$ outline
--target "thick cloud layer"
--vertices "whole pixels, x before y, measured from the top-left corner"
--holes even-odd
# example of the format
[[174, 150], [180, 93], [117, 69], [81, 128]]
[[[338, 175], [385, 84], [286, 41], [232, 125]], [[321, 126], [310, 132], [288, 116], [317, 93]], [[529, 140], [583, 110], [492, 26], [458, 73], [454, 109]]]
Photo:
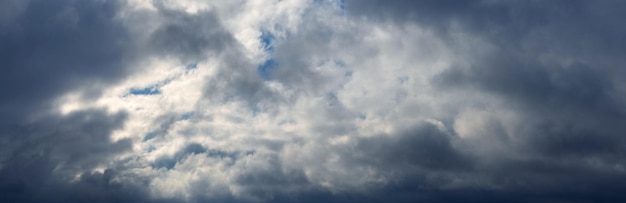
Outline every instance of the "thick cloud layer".
[[1, 108], [5, 119], [15, 120], [14, 116], [21, 117], [25, 114], [34, 113], [50, 108], [48, 102], [62, 93], [84, 85], [95, 86], [123, 77], [124, 70], [123, 66], [125, 53], [130, 52], [132, 47], [127, 46], [129, 38], [123, 27], [114, 19], [119, 6], [115, 1], [105, 2], [62, 1], [55, 2], [39, 1], [24, 2], [17, 1], [10, 1], [5, 4], [23, 4], [21, 11], [10, 16], [8, 21], [3, 24], [0, 40], [3, 71], [1, 78], [2, 102]]
[[462, 202], [623, 202], [626, 198], [621, 192], [626, 186], [625, 158], [626, 86], [624, 61], [626, 28], [620, 24], [626, 5], [620, 1], [525, 1], [293, 0], [225, 1], [113, 0], [8, 1], [0, 2], [0, 158], [0, 201], [8, 202]]

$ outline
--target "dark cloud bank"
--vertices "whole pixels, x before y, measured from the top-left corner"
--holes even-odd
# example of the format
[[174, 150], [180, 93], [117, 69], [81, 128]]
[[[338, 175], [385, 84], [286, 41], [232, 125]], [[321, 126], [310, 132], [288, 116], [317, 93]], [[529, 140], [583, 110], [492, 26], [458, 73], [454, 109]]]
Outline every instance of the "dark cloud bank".
[[[123, 77], [126, 71], [123, 67], [126, 53], [133, 48], [127, 46], [129, 38], [123, 27], [114, 20], [119, 5], [112, 1], [10, 1], [2, 1], [3, 13], [0, 29], [0, 57], [2, 72], [0, 79], [0, 152], [0, 202], [135, 202], [142, 199], [141, 188], [111, 181], [115, 171], [90, 172], [94, 167], [98, 166], [110, 156], [129, 149], [131, 145], [128, 139], [112, 143], [109, 138], [112, 131], [122, 127], [127, 115], [122, 111], [111, 116], [102, 109], [85, 110], [62, 116], [54, 113], [55, 99], [64, 93], [86, 87], [91, 92], [98, 92], [101, 86], [115, 81]], [[96, 97], [98, 93], [85, 93], [84, 98]], [[82, 174], [78, 180], [70, 181], [75, 174]]]
[[[353, 14], [370, 18], [374, 20], [398, 23], [416, 23], [430, 27], [446, 38], [452, 30], [452, 24], [457, 23], [464, 32], [481, 37], [495, 45], [495, 51], [487, 56], [477, 55], [475, 61], [445, 71], [432, 81], [441, 91], [477, 91], [496, 96], [508, 103], [508, 107], [522, 117], [516, 144], [508, 144], [511, 150], [518, 150], [520, 160], [502, 156], [470, 158], [473, 168], [461, 169], [478, 177], [485, 176], [488, 182], [502, 186], [496, 189], [478, 190], [469, 188], [447, 191], [436, 191], [431, 194], [447, 194], [429, 201], [453, 201], [502, 202], [621, 202], [626, 197], [618, 192], [625, 188], [623, 166], [625, 122], [623, 78], [625, 67], [620, 56], [624, 55], [625, 29], [618, 22], [625, 15], [618, 10], [626, 5], [620, 1], [409, 1], [396, 0], [392, 1], [347, 1], [347, 6]], [[543, 57], [548, 56], [574, 61], [566, 65]], [[495, 122], [488, 132], [495, 134], [504, 133], [496, 128], [499, 123]], [[450, 169], [459, 169], [458, 165]], [[443, 156], [442, 161], [449, 160]]]
[[[395, 181], [375, 187], [366, 193], [358, 192], [332, 193], [323, 189], [312, 189], [297, 194], [276, 192], [266, 201], [275, 202], [621, 202], [626, 201], [626, 174], [624, 170], [626, 149], [626, 126], [625, 83], [626, 27], [620, 22], [626, 18], [624, 1], [469, 1], [349, 0], [344, 3], [350, 18], [366, 18], [375, 22], [404, 24], [415, 23], [434, 30], [444, 38], [449, 37], [453, 23], [462, 31], [477, 36], [495, 45], [495, 51], [485, 55], [476, 54], [474, 61], [444, 71], [431, 81], [439, 91], [476, 91], [497, 97], [522, 119], [516, 130], [516, 142], [495, 140], [512, 151], [513, 155], [484, 155], [468, 153], [452, 145], [458, 138], [455, 132], [441, 130], [430, 122], [401, 132], [402, 136], [361, 138], [349, 149], [337, 150], [345, 164], [371, 167], [398, 177]], [[97, 172], [90, 171], [117, 154], [131, 149], [130, 140], [110, 141], [111, 132], [122, 127], [126, 118], [125, 111], [111, 115], [101, 108], [60, 115], [51, 111], [58, 96], [82, 88], [94, 92], [123, 78], [130, 71], [125, 62], [134, 56], [130, 33], [114, 18], [121, 5], [116, 1], [48, 1], [38, 0], [19, 2], [10, 0], [0, 4], [17, 8], [0, 16], [0, 93], [0, 202], [180, 202], [184, 200], [155, 200], [150, 197], [146, 182], [121, 181], [115, 168]], [[182, 60], [197, 60], [203, 52], [226, 49], [232, 38], [222, 31], [209, 28], [217, 23], [215, 17], [207, 14], [207, 21], [169, 12], [172, 22], [158, 30], [151, 39], [158, 54], [185, 54]], [[240, 182], [252, 188], [265, 185], [308, 184], [306, 179], [268, 172], [256, 177], [242, 178]], [[167, 168], [187, 154], [208, 153], [203, 146], [190, 145], [171, 158], [159, 160], [159, 167]], [[456, 179], [474, 180], [472, 185], [444, 189], [439, 187]], [[232, 197], [206, 199], [199, 197], [188, 200], [194, 202], [232, 202], [245, 201]], [[501, 121], [493, 121], [485, 132], [496, 135], [504, 133]], [[220, 40], [189, 31], [196, 28], [204, 30]], [[567, 64], [542, 57], [547, 55], [573, 62]], [[225, 152], [215, 151], [220, 156], [231, 156]], [[85, 94], [85, 100], [99, 95]]]

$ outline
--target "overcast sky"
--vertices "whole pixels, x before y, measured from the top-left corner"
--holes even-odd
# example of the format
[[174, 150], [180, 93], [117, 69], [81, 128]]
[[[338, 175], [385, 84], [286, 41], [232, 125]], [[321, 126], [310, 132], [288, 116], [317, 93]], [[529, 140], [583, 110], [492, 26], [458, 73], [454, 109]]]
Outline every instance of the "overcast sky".
[[511, 202], [562, 203], [626, 202], [626, 11], [626, 1], [616, 0], [171, 0], [0, 0], [0, 202], [189, 203], [222, 202], [254, 203], [273, 202]]

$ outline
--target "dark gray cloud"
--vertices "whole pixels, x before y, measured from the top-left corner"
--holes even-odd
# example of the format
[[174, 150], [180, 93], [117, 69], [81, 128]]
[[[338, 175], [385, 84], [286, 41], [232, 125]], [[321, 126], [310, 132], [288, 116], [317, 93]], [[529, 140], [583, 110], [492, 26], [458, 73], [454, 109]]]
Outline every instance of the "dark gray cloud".
[[172, 56], [187, 63], [196, 63], [205, 59], [210, 55], [218, 55], [228, 49], [232, 49], [235, 44], [234, 38], [223, 28], [219, 19], [215, 12], [203, 10], [193, 14], [186, 13], [186, 12], [168, 8], [166, 3], [162, 1], [155, 1], [155, 4], [159, 11], [158, 13], [164, 20], [163, 24], [154, 32], [150, 36], [148, 49], [165, 56]]
[[109, 139], [111, 132], [122, 127], [126, 117], [125, 113], [110, 115], [101, 110], [88, 110], [70, 114], [66, 116], [51, 115], [36, 121], [2, 128], [2, 155], [0, 173], [0, 199], [9, 202], [38, 202], [42, 201], [53, 202], [82, 201], [109, 202], [113, 201], [126, 202], [132, 202], [146, 200], [145, 191], [140, 187], [123, 182], [113, 181], [116, 176], [114, 170], [108, 169], [103, 172], [90, 172], [96, 167], [100, 167], [115, 155], [129, 150], [131, 146], [130, 140], [126, 139], [113, 142]]
[[52, 107], [50, 101], [65, 92], [79, 89], [76, 87], [95, 86], [86, 96], [97, 94], [98, 84], [106, 84], [125, 76], [124, 55], [133, 49], [127, 46], [129, 38], [121, 24], [114, 19], [119, 6], [116, 1], [95, 2], [89, 1], [58, 1], [52, 2], [35, 0], [24, 4], [23, 11], [13, 16], [0, 30], [0, 53], [3, 73], [0, 77], [0, 83], [2, 95], [0, 99], [0, 110], [4, 116], [1, 118], [5, 123], [7, 119], [15, 121], [27, 114], [45, 110]]
[[[612, 0], [590, 2], [586, 1], [470, 1], [418, 1], [402, 0], [380, 1], [374, 0], [358, 1], [346, 0], [346, 8], [349, 13], [358, 16], [364, 16], [374, 20], [389, 20], [400, 23], [414, 23], [437, 30], [444, 36], [450, 35], [449, 31], [458, 31], [476, 34], [508, 51], [516, 52], [518, 57], [523, 56], [521, 51], [561, 54], [586, 60], [597, 59], [600, 55], [615, 57], [624, 52], [622, 33], [626, 32], [618, 19], [623, 15], [619, 8], [625, 7], [624, 2]], [[459, 26], [461, 30], [454, 30]], [[612, 57], [611, 61], [618, 59]]]
[[[469, 196], [469, 201], [512, 200], [523, 202], [535, 201], [558, 202], [562, 201], [601, 202], [621, 201], [625, 197], [619, 194], [618, 189], [625, 186], [620, 182], [626, 174], [618, 169], [614, 170], [610, 166], [623, 167], [624, 138], [626, 115], [623, 94], [623, 82], [624, 66], [621, 56], [625, 54], [624, 39], [626, 32], [617, 19], [626, 17], [618, 10], [625, 7], [622, 1], [404, 1], [373, 1], [346, 1], [346, 7], [350, 13], [379, 21], [388, 21], [400, 24], [417, 24], [434, 30], [446, 39], [451, 47], [457, 47], [461, 42], [453, 41], [455, 33], [462, 33], [479, 38], [492, 46], [487, 54], [459, 52], [470, 56], [474, 60], [456, 64], [430, 81], [441, 91], [465, 91], [482, 93], [493, 96], [505, 102], [505, 108], [515, 112], [521, 119], [516, 124], [515, 130], [509, 133], [493, 129], [486, 132], [495, 134], [502, 133], [516, 140], [499, 143], [517, 154], [515, 158], [495, 154], [471, 161], [479, 171], [464, 170], [477, 177], [486, 177], [488, 183], [499, 185], [499, 189], [487, 191], [485, 197]], [[487, 184], [477, 184], [469, 189], [488, 188]], [[465, 195], [461, 192], [441, 192], [452, 196]], [[436, 155], [436, 160], [446, 160], [445, 156]]]
[[391, 137], [387, 136], [360, 139], [356, 144], [356, 148], [359, 153], [353, 153], [359, 155], [358, 160], [365, 162], [369, 165], [382, 167], [388, 170], [403, 169], [409, 166], [408, 170], [414, 170], [421, 169], [441, 171], [451, 170], [468, 171], [472, 170], [471, 162], [468, 158], [454, 148], [451, 140], [453, 137], [447, 133], [443, 132], [434, 125], [426, 123], [420, 126], [416, 126], [412, 129], [407, 130]]
[[122, 25], [115, 19], [120, 5], [116, 1], [74, 1], [70, 0], [52, 1], [3, 1], [0, 25], [0, 109], [0, 176], [0, 200], [5, 202], [142, 202], [146, 197], [143, 189], [130, 184], [114, 181], [115, 171], [91, 172], [95, 167], [101, 167], [114, 156], [131, 148], [130, 140], [111, 141], [110, 135], [113, 130], [122, 128], [127, 116], [123, 111], [111, 115], [102, 109], [83, 110], [64, 115], [58, 115], [55, 99], [70, 91], [82, 91], [86, 100], [97, 96], [102, 87], [115, 82], [124, 77], [128, 71], [125, 67], [126, 56], [134, 49], [128, 46], [129, 36]]

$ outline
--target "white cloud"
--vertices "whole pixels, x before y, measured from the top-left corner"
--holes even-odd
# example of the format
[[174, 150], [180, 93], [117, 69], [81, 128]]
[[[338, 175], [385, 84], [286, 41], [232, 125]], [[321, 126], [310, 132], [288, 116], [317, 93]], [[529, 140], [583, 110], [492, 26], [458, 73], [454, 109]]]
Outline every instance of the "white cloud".
[[[114, 139], [133, 138], [135, 147], [133, 151], [120, 157], [122, 161], [134, 157], [145, 161], [135, 167], [145, 176], [149, 176], [153, 194], [161, 198], [192, 198], [198, 195], [207, 197], [229, 195], [244, 198], [269, 198], [272, 193], [286, 192], [290, 188], [263, 182], [264, 178], [276, 181], [296, 181], [300, 172], [306, 187], [319, 187], [338, 192], [348, 190], [364, 191], [371, 185], [383, 184], [392, 180], [384, 172], [367, 165], [355, 165], [340, 154], [361, 137], [392, 135], [422, 121], [448, 117], [439, 99], [445, 97], [429, 87], [429, 79], [452, 63], [452, 54], [435, 34], [415, 25], [378, 24], [362, 19], [351, 19], [328, 3], [293, 0], [289, 1], [249, 1], [236, 3], [188, 1], [180, 1], [175, 4], [163, 3], [171, 9], [183, 11], [192, 15], [203, 9], [216, 11], [222, 24], [243, 48], [223, 55], [209, 55], [193, 69], [188, 69], [176, 59], [148, 57], [136, 64], [143, 67], [122, 82], [106, 91], [98, 101], [81, 104], [76, 100], [69, 99], [61, 108], [64, 112], [88, 107], [106, 107], [112, 112], [123, 110], [129, 114], [125, 127], [114, 135]], [[151, 168], [150, 164], [163, 157], [173, 156], [190, 143], [200, 143], [209, 150], [254, 154], [228, 158], [216, 158], [201, 154], [191, 154], [177, 161], [172, 169]], [[271, 57], [281, 65], [271, 73], [276, 76], [268, 80], [261, 79], [254, 64], [259, 64]], [[159, 16], [140, 12], [159, 12], [147, 2], [133, 1], [125, 16]], [[261, 32], [271, 32], [276, 38], [275, 53], [263, 49], [260, 38]], [[156, 87], [159, 94], [145, 95], [129, 94], [130, 88]], [[128, 17], [131, 27], [138, 23]], [[217, 90], [206, 86], [217, 85]], [[147, 37], [146, 31], [137, 31]]]
[[[134, 150], [120, 156], [114, 165], [125, 165], [125, 173], [148, 179], [151, 192], [155, 198], [216, 198], [232, 196], [248, 200], [267, 200], [277, 194], [302, 191], [325, 190], [332, 193], [353, 192], [366, 192], [417, 174], [440, 188], [455, 188], [478, 184], [494, 186], [488, 178], [450, 173], [445, 159], [461, 162], [467, 157], [483, 157], [486, 163], [503, 157], [524, 156], [516, 154], [525, 143], [512, 135], [526, 136], [524, 115], [507, 100], [468, 85], [468, 89], [442, 89], [442, 75], [451, 70], [467, 71], [499, 51], [496, 46], [481, 36], [475, 36], [453, 23], [445, 37], [435, 29], [415, 23], [401, 23], [348, 16], [331, 1], [267, 0], [263, 1], [130, 1], [122, 17], [141, 43], [149, 43], [151, 35], [168, 22], [159, 14], [160, 5], [192, 17], [204, 12], [216, 15], [219, 22], [211, 25], [223, 27], [227, 34], [233, 37], [232, 43], [223, 38], [226, 47], [200, 50], [201, 59], [191, 64], [174, 54], [163, 56], [150, 52], [134, 65], [142, 67], [124, 80], [106, 90], [97, 101], [82, 101], [77, 92], [62, 97], [59, 109], [63, 114], [90, 108], [107, 108], [110, 112], [127, 111], [128, 118], [123, 129], [115, 132], [113, 139], [132, 138]], [[440, 161], [435, 155], [407, 154], [389, 162], [403, 167], [386, 166], [372, 154], [391, 159], [397, 155], [385, 156], [387, 149], [366, 149], [368, 141], [380, 139], [384, 146], [399, 147], [390, 151], [430, 154], [419, 149], [403, 148], [403, 142], [433, 142], [433, 153], [444, 154]], [[274, 38], [272, 50], [267, 50], [261, 37], [263, 33], [270, 33]], [[132, 88], [158, 88], [155, 94], [130, 94]], [[205, 151], [197, 153], [186, 152], [184, 148], [194, 143], [202, 146]], [[260, 71], [258, 66], [271, 58], [277, 66]], [[166, 158], [173, 162], [171, 167], [158, 167], [154, 163]], [[413, 160], [414, 155], [427, 160]]]

